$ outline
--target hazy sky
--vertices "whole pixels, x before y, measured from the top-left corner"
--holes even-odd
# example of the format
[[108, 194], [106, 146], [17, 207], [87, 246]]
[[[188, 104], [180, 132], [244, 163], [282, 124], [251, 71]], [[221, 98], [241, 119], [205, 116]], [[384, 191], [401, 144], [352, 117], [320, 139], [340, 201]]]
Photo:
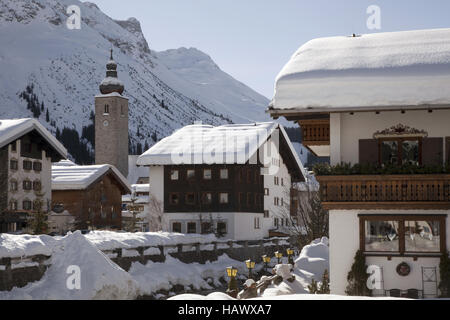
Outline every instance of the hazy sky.
[[[195, 47], [211, 56], [221, 69], [243, 82], [270, 99], [273, 94], [273, 86], [275, 77], [297, 48], [309, 40], [317, 37], [418, 29], [450, 27], [450, 0], [380, 0], [376, 1], [358, 0], [221, 0], [89, 0], [95, 3], [112, 18], [124, 20], [130, 17], [135, 17], [140, 21], [145, 35], [151, 49], [158, 51], [182, 47]], [[366, 12], [369, 5], [378, 5], [381, 10], [381, 30], [369, 30], [365, 24], [369, 16]]]

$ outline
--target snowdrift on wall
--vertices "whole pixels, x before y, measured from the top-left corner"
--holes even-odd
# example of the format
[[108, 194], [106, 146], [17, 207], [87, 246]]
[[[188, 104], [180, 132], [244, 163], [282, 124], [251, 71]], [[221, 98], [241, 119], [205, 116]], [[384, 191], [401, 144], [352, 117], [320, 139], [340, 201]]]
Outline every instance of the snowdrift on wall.
[[311, 242], [311, 244], [304, 246], [301, 252], [299, 257], [295, 261], [295, 268], [301, 271], [305, 271], [313, 275], [316, 281], [321, 281], [325, 269], [329, 270], [329, 255], [328, 238], [322, 237], [321, 239], [317, 239]]
[[[139, 293], [137, 284], [128, 273], [114, 263], [88, 240], [79, 231], [57, 240], [54, 246], [51, 261], [51, 265], [44, 275], [41, 280], [29, 284], [22, 288], [14, 288], [8, 292], [0, 292], [0, 299], [80, 299], [84, 300], [89, 299], [133, 299], [137, 297]], [[67, 283], [68, 279], [73, 273], [67, 273], [69, 266], [78, 266], [80, 269], [80, 289], [68, 289]]]

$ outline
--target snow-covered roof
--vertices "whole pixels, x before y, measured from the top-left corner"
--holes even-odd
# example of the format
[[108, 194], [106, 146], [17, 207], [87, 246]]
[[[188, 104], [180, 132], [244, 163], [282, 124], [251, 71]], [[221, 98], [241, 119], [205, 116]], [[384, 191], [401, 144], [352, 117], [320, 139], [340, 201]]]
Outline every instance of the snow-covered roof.
[[67, 158], [67, 151], [65, 147], [37, 120], [32, 118], [25, 118], [21, 119], [0, 119], [0, 148], [1, 148], [18, 139], [24, 135], [34, 130], [36, 130], [47, 142], [56, 152], [62, 158]]
[[125, 177], [121, 174], [119, 170], [112, 165], [107, 164], [97, 165], [80, 165], [68, 166], [60, 165], [56, 164], [52, 164], [52, 190], [84, 190], [105, 174], [110, 171], [116, 176], [118, 180], [126, 190], [127, 194], [131, 192], [131, 187]]
[[149, 192], [150, 188], [150, 185], [148, 184], [132, 184], [131, 187], [133, 189], [138, 193]]
[[62, 160], [58, 162], [52, 163], [52, 166], [66, 167], [69, 166], [76, 166], [78, 165], [73, 162], [74, 161], [69, 160], [65, 159], [67, 160]]
[[99, 94], [95, 96], [95, 98], [108, 97], [118, 97], [128, 100], [128, 98], [116, 92], [111, 92], [113, 93], [103, 94]]
[[197, 124], [186, 126], [176, 131], [171, 135], [161, 140], [140, 156], [137, 161], [137, 165], [167, 165], [190, 164], [243, 164], [252, 159], [258, 150], [277, 129], [280, 129], [280, 140], [286, 141], [290, 155], [281, 155], [284, 157], [291, 157], [296, 166], [293, 169], [299, 172], [299, 176], [304, 176], [304, 170], [299, 158], [287, 134], [282, 125], [274, 122], [262, 122], [264, 123], [235, 124], [216, 126]]
[[[148, 204], [150, 200], [150, 197], [146, 195], [147, 196], [136, 196], [136, 200], [135, 203], [140, 204]], [[130, 194], [126, 194], [128, 195], [122, 195], [122, 202], [132, 202], [132, 199]]]
[[412, 31], [367, 34], [359, 36], [344, 36], [314, 39], [299, 48], [284, 67], [276, 78], [274, 98], [269, 109], [272, 114], [287, 112], [291, 109], [296, 112], [318, 112], [341, 111], [352, 109], [360, 109], [377, 110], [425, 108], [431, 106], [436, 109], [450, 106], [450, 92], [448, 88], [450, 84], [450, 29], [433, 29]]

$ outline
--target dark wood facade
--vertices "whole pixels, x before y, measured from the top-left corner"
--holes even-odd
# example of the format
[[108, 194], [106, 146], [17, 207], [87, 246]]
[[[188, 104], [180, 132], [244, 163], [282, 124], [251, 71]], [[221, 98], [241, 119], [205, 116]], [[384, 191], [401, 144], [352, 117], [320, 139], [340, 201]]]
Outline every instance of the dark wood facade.
[[319, 182], [323, 206], [327, 209], [450, 209], [450, 175], [446, 174], [413, 174], [409, 175], [353, 175], [331, 176], [316, 176]]
[[[172, 165], [164, 166], [164, 212], [251, 212], [264, 213], [264, 177], [261, 173], [261, 165], [234, 165]], [[228, 199], [227, 203], [220, 203], [220, 193], [228, 193]], [[220, 177], [220, 169], [226, 169], [228, 178], [224, 179]], [[178, 170], [178, 180], [172, 180], [171, 177], [172, 170]], [[204, 179], [204, 170], [211, 170], [211, 179]], [[188, 178], [187, 174], [188, 170], [194, 170], [195, 174], [194, 178]], [[205, 201], [205, 195], [209, 193], [212, 197], [211, 202]], [[177, 204], [172, 201], [171, 197], [177, 198]]]
[[128, 192], [117, 179], [111, 170], [99, 178], [85, 189], [81, 190], [52, 190], [52, 205], [63, 205], [61, 206], [76, 218], [76, 227], [80, 229], [94, 228], [95, 229], [121, 229], [122, 225], [121, 215], [122, 199], [122, 195]]

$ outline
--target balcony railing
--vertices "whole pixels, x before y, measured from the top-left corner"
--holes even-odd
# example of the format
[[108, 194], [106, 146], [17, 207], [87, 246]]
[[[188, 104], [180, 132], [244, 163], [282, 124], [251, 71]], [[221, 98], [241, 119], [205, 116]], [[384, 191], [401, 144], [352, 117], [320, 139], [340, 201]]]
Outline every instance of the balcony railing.
[[327, 209], [441, 209], [450, 209], [450, 174], [413, 174], [409, 175], [353, 175], [331, 176], [316, 176], [319, 182], [323, 206]]
[[302, 130], [303, 138], [303, 145], [329, 145], [330, 141], [330, 126], [329, 119], [325, 119], [323, 120], [305, 120], [299, 121]]

